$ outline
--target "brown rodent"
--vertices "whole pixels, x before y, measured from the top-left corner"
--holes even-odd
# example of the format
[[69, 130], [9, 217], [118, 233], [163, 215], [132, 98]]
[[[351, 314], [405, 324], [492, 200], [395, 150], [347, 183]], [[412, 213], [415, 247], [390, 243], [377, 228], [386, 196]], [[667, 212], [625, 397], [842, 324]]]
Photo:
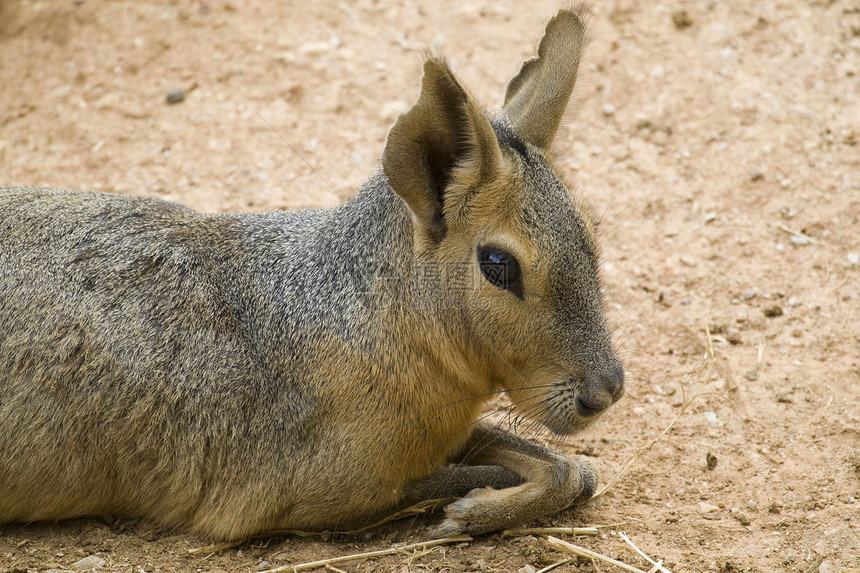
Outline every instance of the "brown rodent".
[[259, 214], [205, 214], [155, 199], [53, 189], [0, 187], [0, 522], [42, 520], [111, 513], [135, 516], [221, 538], [241, 538], [272, 529], [322, 530], [361, 525], [423, 499], [466, 496], [448, 506], [438, 533], [482, 533], [508, 527], [567, 507], [592, 495], [598, 477], [587, 459], [566, 457], [481, 420], [484, 404], [495, 391], [504, 388], [521, 413], [564, 435], [584, 428], [623, 394], [623, 372], [605, 323], [598, 283], [598, 253], [592, 225], [552, 169], [548, 152], [575, 83], [584, 30], [578, 14], [564, 9], [549, 22], [538, 52], [509, 84], [502, 111], [490, 117], [475, 103], [441, 59], [426, 60], [420, 100], [390, 129], [379, 171], [349, 201], [336, 208]]

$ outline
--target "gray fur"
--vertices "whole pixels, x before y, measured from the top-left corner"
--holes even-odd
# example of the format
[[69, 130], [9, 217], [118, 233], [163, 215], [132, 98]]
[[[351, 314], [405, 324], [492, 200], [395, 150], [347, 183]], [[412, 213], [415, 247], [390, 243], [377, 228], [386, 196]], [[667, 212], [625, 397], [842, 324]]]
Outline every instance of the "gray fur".
[[[383, 161], [385, 172], [374, 174], [352, 199], [337, 208], [260, 214], [205, 214], [156, 199], [53, 189], [0, 187], [0, 522], [31, 521], [110, 513], [148, 518], [166, 527], [183, 526], [212, 537], [240, 538], [275, 529], [328, 529], [361, 525], [425, 498], [469, 495], [447, 507], [441, 533], [482, 533], [513, 525], [589, 498], [598, 476], [587, 460], [557, 454], [478, 420], [488, 395], [506, 388], [525, 413], [562, 435], [580, 430], [621, 395], [623, 375], [603, 318], [597, 276], [597, 251], [589, 223], [553, 171], [542, 148], [519, 137], [505, 110], [490, 123], [442, 62], [429, 60], [420, 103], [391, 130]], [[527, 262], [523, 300], [484, 281], [475, 259], [476, 247], [501, 237]], [[550, 72], [516, 79], [517, 87], [537, 94], [565, 56], [541, 55]], [[582, 33], [578, 17], [562, 11], [546, 34]], [[538, 108], [516, 119], [525, 127]], [[441, 124], [450, 144], [433, 135]], [[505, 220], [486, 217], [500, 208]]]

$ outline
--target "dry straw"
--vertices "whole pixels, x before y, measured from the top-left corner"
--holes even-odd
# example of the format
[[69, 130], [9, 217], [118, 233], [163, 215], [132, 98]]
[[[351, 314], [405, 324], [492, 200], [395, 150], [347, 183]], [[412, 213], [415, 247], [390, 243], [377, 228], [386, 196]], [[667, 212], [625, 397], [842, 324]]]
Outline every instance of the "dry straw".
[[292, 572], [307, 571], [324, 567], [330, 568], [337, 564], [358, 560], [385, 556], [408, 552], [432, 547], [440, 545], [472, 541], [472, 538], [467, 536], [461, 536], [459, 537], [449, 537], [380, 550], [331, 558], [295, 565], [288, 565], [269, 569], [266, 573]]

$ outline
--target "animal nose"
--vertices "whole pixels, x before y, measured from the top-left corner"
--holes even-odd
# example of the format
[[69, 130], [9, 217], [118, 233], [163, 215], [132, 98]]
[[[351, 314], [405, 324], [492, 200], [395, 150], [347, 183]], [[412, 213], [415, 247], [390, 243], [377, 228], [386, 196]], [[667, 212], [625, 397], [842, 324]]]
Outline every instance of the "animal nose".
[[590, 417], [595, 416], [607, 408], [611, 404], [611, 400], [603, 396], [586, 396], [578, 395], [575, 400], [575, 407], [578, 414], [583, 417]]
[[575, 400], [575, 410], [581, 417], [593, 417], [605, 410], [620, 398], [624, 392], [624, 370], [619, 366], [602, 375], [596, 376], [589, 380], [584, 390], [578, 394]]
[[622, 397], [624, 393], [624, 369], [619, 365], [612, 369], [610, 373], [602, 379], [602, 383], [607, 391], [612, 395], [612, 404]]

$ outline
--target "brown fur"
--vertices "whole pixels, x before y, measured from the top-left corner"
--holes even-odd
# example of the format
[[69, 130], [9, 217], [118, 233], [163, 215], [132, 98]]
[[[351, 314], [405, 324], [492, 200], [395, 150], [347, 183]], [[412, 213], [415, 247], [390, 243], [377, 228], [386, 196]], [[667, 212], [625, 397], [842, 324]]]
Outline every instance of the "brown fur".
[[[157, 200], [64, 190], [0, 188], [0, 492], [0, 521], [27, 521], [116, 512], [223, 538], [239, 538], [279, 528], [322, 529], [360, 525], [425, 498], [465, 496], [447, 508], [439, 533], [482, 533], [518, 524], [590, 497], [598, 476], [587, 460], [560, 455], [479, 420], [487, 397], [504, 388], [523, 414], [564, 435], [582, 429], [622, 395], [624, 377], [605, 325], [598, 286], [596, 245], [590, 224], [553, 171], [546, 156], [575, 82], [583, 27], [575, 12], [561, 11], [549, 24], [538, 54], [510, 84], [502, 112], [490, 119], [467, 93], [443, 61], [426, 60], [420, 99], [391, 129], [382, 159], [383, 173], [375, 174], [350, 201], [334, 209], [260, 214], [203, 214]], [[504, 279], [492, 278], [496, 263], [480, 263], [481, 257], [503, 257]]]

